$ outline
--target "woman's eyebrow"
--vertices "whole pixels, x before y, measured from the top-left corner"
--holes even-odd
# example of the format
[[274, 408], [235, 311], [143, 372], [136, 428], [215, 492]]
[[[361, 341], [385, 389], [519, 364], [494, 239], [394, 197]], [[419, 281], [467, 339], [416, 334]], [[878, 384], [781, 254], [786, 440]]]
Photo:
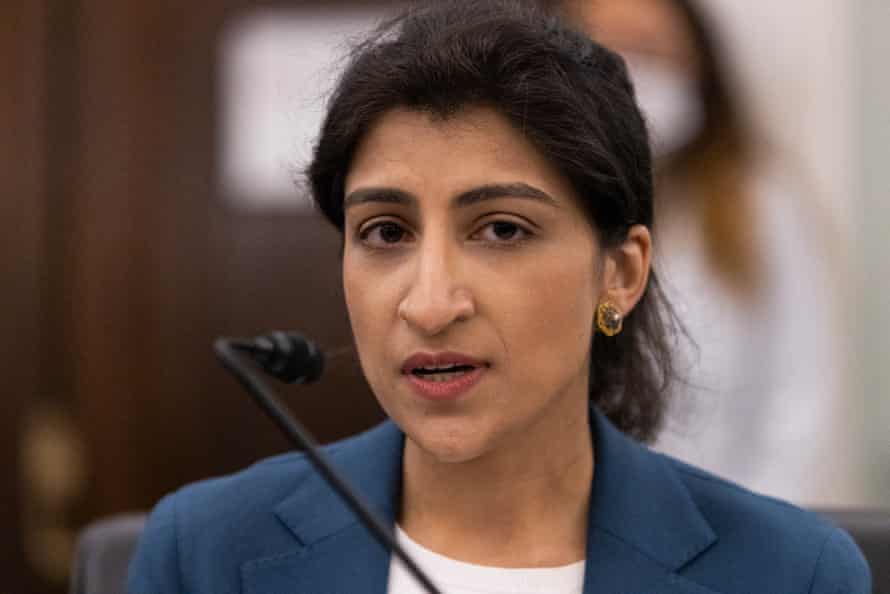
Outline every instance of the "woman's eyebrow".
[[381, 203], [411, 205], [415, 204], [417, 200], [412, 194], [395, 188], [377, 187], [372, 187], [368, 188], [362, 188], [352, 192], [344, 198], [343, 205], [344, 211], [353, 206], [366, 203], [377, 202]]
[[454, 201], [454, 207], [464, 207], [488, 200], [503, 198], [514, 198], [527, 199], [546, 203], [555, 207], [559, 206], [558, 201], [543, 190], [522, 182], [488, 184], [466, 191], [457, 196]]
[[[470, 206], [484, 201], [502, 198], [516, 198], [532, 200], [542, 202], [555, 207], [559, 206], [558, 201], [544, 191], [523, 182], [487, 184], [463, 192], [454, 198], [453, 206], [457, 208]], [[373, 202], [414, 206], [417, 202], [417, 198], [412, 194], [396, 188], [378, 187], [356, 189], [344, 198], [343, 210], [359, 204]]]

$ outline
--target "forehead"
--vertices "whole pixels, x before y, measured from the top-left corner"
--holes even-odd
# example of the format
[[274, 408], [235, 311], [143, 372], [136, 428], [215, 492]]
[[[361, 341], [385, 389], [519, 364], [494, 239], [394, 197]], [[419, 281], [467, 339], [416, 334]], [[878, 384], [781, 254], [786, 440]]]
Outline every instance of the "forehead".
[[538, 187], [555, 196], [570, 198], [573, 194], [569, 183], [546, 157], [500, 113], [489, 107], [470, 107], [444, 120], [424, 112], [399, 108], [385, 113], [371, 128], [359, 144], [348, 173], [345, 185], [346, 194], [362, 187], [399, 187], [422, 195], [453, 194], [482, 184], [523, 182]]

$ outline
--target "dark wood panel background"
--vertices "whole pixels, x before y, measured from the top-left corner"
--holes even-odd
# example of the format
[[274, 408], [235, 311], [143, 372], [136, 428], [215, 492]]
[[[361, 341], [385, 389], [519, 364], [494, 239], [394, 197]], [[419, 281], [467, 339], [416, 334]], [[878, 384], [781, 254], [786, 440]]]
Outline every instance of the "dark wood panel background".
[[[0, 424], [0, 463], [7, 474], [0, 490], [0, 525], [19, 536], [0, 543], [0, 568], [8, 591], [62, 593], [67, 585], [25, 559], [20, 494], [29, 490], [17, 469], [23, 446], [20, 428], [30, 413], [48, 404], [71, 422], [65, 443], [81, 454], [86, 481], [66, 508], [47, 520], [74, 531], [92, 519], [123, 511], [147, 509], [164, 493], [197, 479], [231, 471], [289, 447], [213, 358], [210, 346], [215, 336], [252, 334], [275, 328], [298, 328], [330, 348], [351, 343], [340, 284], [339, 237], [316, 214], [243, 212], [230, 207], [216, 189], [217, 98], [217, 45], [224, 23], [262, 4], [245, 0], [169, 3], [146, 0], [22, 1], [0, 7], [3, 34], [0, 56], [6, 88], [0, 95], [0, 122], [13, 133], [0, 135], [3, 174], [2, 221], [5, 248], [0, 256], [5, 288], [0, 303], [5, 340], [0, 353], [8, 363]], [[293, 410], [324, 442], [342, 437], [372, 425], [383, 417], [364, 383], [354, 356], [333, 360], [325, 380], [317, 386], [283, 389]]]
[[0, 162], [0, 312], [0, 454], [0, 522], [5, 536], [0, 541], [0, 570], [4, 576], [1, 588], [13, 592], [29, 592], [39, 585], [33, 573], [27, 569], [24, 543], [21, 448], [22, 431], [28, 402], [38, 397], [48, 387], [41, 377], [42, 365], [46, 362], [41, 347], [42, 324], [45, 320], [46, 304], [42, 280], [46, 258], [45, 145], [43, 104], [45, 96], [43, 39], [46, 20], [41, 3], [21, 2], [0, 3]]

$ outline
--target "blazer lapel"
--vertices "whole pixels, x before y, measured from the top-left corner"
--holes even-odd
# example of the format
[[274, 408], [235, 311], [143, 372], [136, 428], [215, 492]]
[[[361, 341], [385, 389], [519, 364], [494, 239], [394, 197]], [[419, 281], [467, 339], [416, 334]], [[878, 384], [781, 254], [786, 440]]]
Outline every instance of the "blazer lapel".
[[584, 594], [598, 594], [602, 593], [623, 594], [720, 594], [715, 591], [693, 582], [650, 559], [641, 556], [639, 552], [623, 540], [603, 531], [598, 531], [589, 535], [588, 556], [585, 569]]
[[[294, 534], [296, 542], [293, 548], [275, 555], [247, 562], [242, 567], [242, 578], [245, 594], [386, 594], [390, 555], [363, 526], [340, 498], [314, 470], [310, 469], [310, 474], [298, 490], [276, 507], [275, 512], [281, 522]], [[363, 499], [370, 503], [381, 519], [392, 529], [400, 490], [403, 440], [401, 432], [389, 421], [374, 429], [337, 447], [327, 450], [328, 458]]]
[[665, 459], [630, 439], [615, 428], [596, 408], [591, 407], [591, 419], [596, 459], [590, 506], [584, 593], [618, 592], [625, 594], [715, 594], [714, 591], [692, 582], [676, 572], [715, 543], [717, 538], [692, 499], [685, 486]]
[[243, 594], [386, 594], [388, 576], [389, 554], [369, 535], [364, 527], [357, 523], [352, 523], [326, 538], [303, 549], [278, 556], [248, 562], [242, 568]]

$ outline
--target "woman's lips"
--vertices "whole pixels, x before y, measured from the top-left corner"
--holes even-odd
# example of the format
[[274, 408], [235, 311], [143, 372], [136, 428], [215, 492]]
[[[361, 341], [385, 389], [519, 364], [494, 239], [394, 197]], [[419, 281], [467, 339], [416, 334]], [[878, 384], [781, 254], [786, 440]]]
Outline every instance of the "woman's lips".
[[[402, 373], [419, 396], [432, 400], [456, 399], [469, 390], [480, 380], [489, 367], [487, 363], [476, 358], [456, 352], [423, 353], [419, 351], [405, 360], [401, 368]], [[447, 372], [443, 370], [459, 368], [458, 372]]]
[[443, 381], [433, 381], [422, 376], [409, 373], [405, 376], [417, 394], [424, 398], [432, 400], [443, 400], [456, 399], [471, 389], [487, 371], [487, 367], [481, 366], [454, 376], [454, 378]]
[[435, 353], [431, 352], [418, 352], [413, 354], [404, 361], [401, 367], [402, 373], [408, 374], [416, 369], [425, 368], [461, 366], [482, 367], [486, 366], [485, 362], [474, 357], [457, 352], [449, 351]]

